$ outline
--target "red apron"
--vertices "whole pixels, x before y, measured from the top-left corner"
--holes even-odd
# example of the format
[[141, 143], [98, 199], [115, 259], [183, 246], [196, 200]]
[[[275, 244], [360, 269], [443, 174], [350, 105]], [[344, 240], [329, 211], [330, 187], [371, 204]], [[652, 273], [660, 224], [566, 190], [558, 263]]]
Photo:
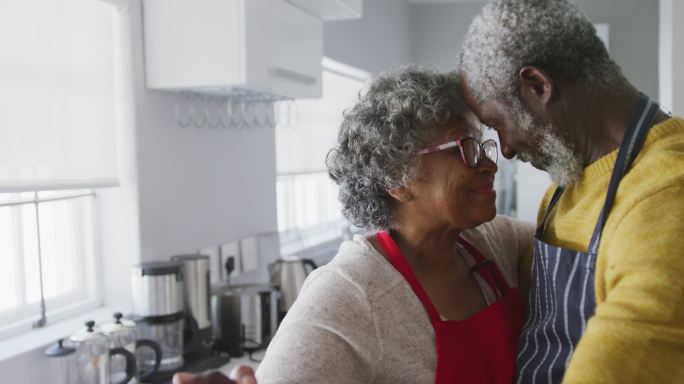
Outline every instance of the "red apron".
[[465, 247], [477, 263], [470, 270], [476, 270], [497, 295], [497, 301], [488, 306], [479, 312], [464, 320], [442, 320], [439, 314], [415, 276], [404, 256], [388, 232], [382, 231], [375, 235], [389, 260], [408, 282], [428, 314], [435, 333], [437, 358], [435, 383], [441, 384], [464, 383], [470, 384], [483, 383], [512, 383], [514, 379], [517, 345], [523, 321], [523, 306], [517, 288], [510, 288], [494, 262], [486, 258], [470, 243], [459, 236], [458, 242]]

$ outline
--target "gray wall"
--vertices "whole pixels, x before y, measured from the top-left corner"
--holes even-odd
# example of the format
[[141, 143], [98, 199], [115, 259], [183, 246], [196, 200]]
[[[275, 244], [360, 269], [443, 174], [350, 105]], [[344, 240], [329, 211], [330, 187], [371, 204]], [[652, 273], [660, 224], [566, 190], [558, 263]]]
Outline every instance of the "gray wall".
[[605, 23], [609, 24], [610, 53], [613, 58], [622, 68], [628, 79], [640, 90], [650, 96], [657, 99], [659, 95], [658, 73], [659, 63], [659, 0], [577, 0], [576, 2], [594, 23]]
[[[480, 10], [484, 2], [471, 2], [452, 4], [437, 3], [416, 5], [396, 0], [365, 0], [364, 5], [364, 16], [361, 20], [329, 22], [324, 27], [324, 54], [341, 62], [375, 73], [398, 64], [412, 63], [429, 64], [441, 70], [455, 70], [462, 39], [472, 19]], [[659, 95], [658, 70], [659, 0], [576, 0], [579, 6], [594, 23], [609, 23], [610, 54], [622, 68], [626, 76], [640, 90], [657, 99]]]
[[404, 0], [365, 0], [363, 4], [363, 17], [359, 20], [326, 22], [324, 26], [324, 54], [333, 59], [373, 73], [377, 73], [399, 63], [412, 63], [412, 58], [410, 46], [411, 34], [411, 7]]
[[[629, 80], [639, 89], [653, 98], [658, 98], [658, 49], [659, 27], [659, 0], [575, 0], [579, 6], [594, 23], [605, 23], [609, 25], [610, 54], [621, 67]], [[417, 62], [431, 63], [441, 70], [455, 69], [457, 55], [460, 49], [462, 39], [472, 18], [477, 14], [484, 3], [411, 5], [412, 49], [412, 59]]]
[[457, 56], [460, 51], [463, 38], [473, 18], [478, 14], [484, 3], [480, 2], [451, 4], [435, 4], [411, 5], [411, 23], [412, 27], [411, 42], [411, 50], [414, 61], [421, 64], [429, 64], [443, 71], [454, 70], [457, 66]]

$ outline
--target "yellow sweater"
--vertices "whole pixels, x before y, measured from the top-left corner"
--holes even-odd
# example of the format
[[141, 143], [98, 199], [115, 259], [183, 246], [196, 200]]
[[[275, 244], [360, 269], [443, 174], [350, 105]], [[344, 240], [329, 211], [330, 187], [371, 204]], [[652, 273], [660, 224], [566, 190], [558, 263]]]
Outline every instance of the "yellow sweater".
[[[591, 318], [566, 371], [563, 383], [684, 383], [684, 119], [672, 118], [651, 128], [643, 148], [630, 169], [621, 181], [615, 201], [604, 228], [596, 264], [595, 287], [597, 305], [595, 315]], [[567, 188], [551, 216], [543, 241], [566, 248], [586, 251], [600, 211], [603, 205], [611, 174], [617, 155], [616, 150], [588, 166], [577, 183]], [[540, 218], [546, 208], [556, 186], [552, 186], [547, 192], [540, 209]], [[530, 280], [531, 258], [529, 254], [521, 268]]]

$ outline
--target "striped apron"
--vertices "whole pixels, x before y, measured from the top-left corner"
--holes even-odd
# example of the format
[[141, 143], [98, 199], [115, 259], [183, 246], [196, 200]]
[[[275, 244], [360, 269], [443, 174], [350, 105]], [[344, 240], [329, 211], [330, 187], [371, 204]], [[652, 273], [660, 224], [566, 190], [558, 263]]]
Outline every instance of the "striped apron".
[[594, 276], [595, 264], [603, 227], [613, 204], [620, 181], [638, 154], [651, 126], [656, 113], [659, 109], [658, 105], [642, 93], [635, 108], [632, 112], [627, 131], [619, 149], [618, 156], [611, 177], [605, 201], [586, 253], [554, 246], [543, 241], [544, 229], [550, 213], [564, 191], [561, 187], [557, 188], [551, 200], [540, 225], [537, 229], [532, 259], [532, 279], [527, 306], [526, 319], [518, 346], [516, 369], [517, 383], [560, 383], [575, 348], [586, 327], [587, 321], [594, 313], [596, 305], [594, 287], [595, 280]]

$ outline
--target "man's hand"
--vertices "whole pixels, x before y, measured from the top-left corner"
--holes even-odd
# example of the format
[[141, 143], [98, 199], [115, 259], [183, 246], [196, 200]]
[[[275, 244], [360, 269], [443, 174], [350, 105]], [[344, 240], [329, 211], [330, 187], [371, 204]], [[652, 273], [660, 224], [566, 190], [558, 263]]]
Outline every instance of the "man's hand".
[[248, 366], [242, 365], [233, 369], [229, 375], [230, 379], [219, 372], [212, 372], [196, 375], [197, 374], [181, 373], [175, 374], [173, 378], [173, 384], [255, 384], [257, 383], [253, 369]]

